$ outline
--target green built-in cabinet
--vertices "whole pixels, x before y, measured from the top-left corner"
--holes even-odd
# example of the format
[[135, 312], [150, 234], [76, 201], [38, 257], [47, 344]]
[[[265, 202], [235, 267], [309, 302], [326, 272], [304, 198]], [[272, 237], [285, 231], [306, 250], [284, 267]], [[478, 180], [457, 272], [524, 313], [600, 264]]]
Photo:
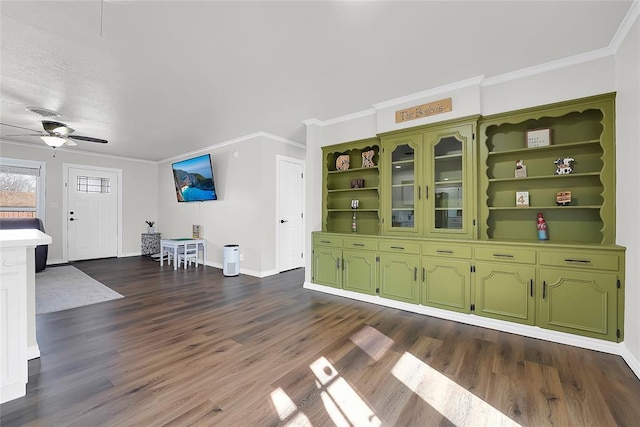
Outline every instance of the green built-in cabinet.
[[[323, 148], [323, 231], [313, 233], [312, 283], [397, 301], [618, 342], [623, 340], [625, 248], [615, 245], [615, 170], [614, 93], [485, 117], [472, 117], [382, 134], [373, 138]], [[526, 132], [549, 128], [550, 144], [527, 148]], [[556, 158], [573, 157], [573, 174], [556, 175]], [[538, 241], [536, 223], [538, 213], [542, 213], [550, 230], [548, 241]], [[556, 204], [557, 192], [571, 192], [571, 202], [567, 207]], [[516, 192], [529, 192], [529, 206], [516, 207]], [[362, 168], [362, 153], [373, 151], [373, 164]], [[515, 168], [519, 160], [527, 167], [527, 175], [516, 177]], [[347, 155], [351, 165], [343, 171], [335, 164]], [[351, 200], [358, 200], [354, 233]], [[352, 189], [354, 178], [364, 183]]]

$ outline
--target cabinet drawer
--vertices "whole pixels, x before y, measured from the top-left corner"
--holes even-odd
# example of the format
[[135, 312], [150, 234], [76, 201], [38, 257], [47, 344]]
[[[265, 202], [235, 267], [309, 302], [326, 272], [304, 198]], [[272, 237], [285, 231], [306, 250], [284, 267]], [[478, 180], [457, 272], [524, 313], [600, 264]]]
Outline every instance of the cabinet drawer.
[[445, 243], [443, 244], [422, 244], [422, 255], [427, 256], [433, 256], [454, 258], [471, 259], [472, 255], [472, 248], [467, 246], [463, 246], [449, 245]]
[[11, 248], [9, 249], [4, 249], [0, 251], [0, 258], [1, 272], [2, 276], [6, 276], [10, 274], [20, 273], [24, 268], [26, 264], [26, 252], [24, 248]]
[[342, 247], [342, 239], [331, 236], [321, 236], [315, 235], [313, 238], [313, 244], [316, 246]]
[[398, 241], [379, 241], [379, 251], [401, 253], [416, 254], [420, 254], [420, 245], [418, 242]]
[[599, 254], [576, 252], [540, 252], [540, 264], [542, 265], [583, 268], [609, 270], [616, 271], [619, 269], [619, 256], [611, 254]]
[[479, 260], [485, 260], [509, 262], [531, 264], [536, 264], [536, 251], [532, 249], [525, 249], [503, 248], [495, 247], [497, 248], [475, 248], [475, 258]]
[[371, 239], [346, 238], [343, 241], [343, 248], [362, 249], [372, 250], [376, 251], [378, 246], [376, 241]]

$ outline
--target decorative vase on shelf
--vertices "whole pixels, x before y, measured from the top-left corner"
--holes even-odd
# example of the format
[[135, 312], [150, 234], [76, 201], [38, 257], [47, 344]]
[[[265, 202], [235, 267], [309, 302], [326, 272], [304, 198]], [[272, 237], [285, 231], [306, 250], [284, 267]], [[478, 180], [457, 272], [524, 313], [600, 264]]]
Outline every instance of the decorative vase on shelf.
[[541, 240], [548, 240], [549, 238], [547, 225], [542, 213], [538, 213], [537, 225], [538, 239]]
[[155, 227], [148, 227], [148, 234], [154, 234], [155, 232]]

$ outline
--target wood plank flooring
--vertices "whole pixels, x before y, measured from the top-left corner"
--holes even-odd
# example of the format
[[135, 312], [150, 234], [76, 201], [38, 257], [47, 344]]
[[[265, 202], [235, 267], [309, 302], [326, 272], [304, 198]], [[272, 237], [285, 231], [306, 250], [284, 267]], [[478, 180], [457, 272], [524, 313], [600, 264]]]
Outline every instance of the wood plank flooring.
[[224, 277], [219, 269], [208, 267], [176, 271], [144, 257], [79, 262], [74, 265], [126, 297], [118, 300], [37, 316], [37, 333], [42, 357], [29, 363], [28, 396], [0, 405], [1, 426], [201, 426], [354, 425], [414, 426], [485, 425], [558, 426], [636, 426], [640, 421], [640, 381], [620, 357], [447, 321], [314, 292], [303, 289], [304, 271], [296, 270], [260, 280], [249, 276]]

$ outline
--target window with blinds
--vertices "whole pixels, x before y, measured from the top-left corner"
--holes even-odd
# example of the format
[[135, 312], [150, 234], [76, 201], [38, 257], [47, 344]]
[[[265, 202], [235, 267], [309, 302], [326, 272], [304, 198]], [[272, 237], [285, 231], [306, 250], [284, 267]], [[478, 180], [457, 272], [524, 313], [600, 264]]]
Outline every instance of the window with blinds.
[[28, 161], [16, 159], [6, 159], [0, 158], [0, 217], [5, 218], [32, 218], [37, 217], [43, 219], [44, 213], [44, 196], [43, 179], [44, 163]]

